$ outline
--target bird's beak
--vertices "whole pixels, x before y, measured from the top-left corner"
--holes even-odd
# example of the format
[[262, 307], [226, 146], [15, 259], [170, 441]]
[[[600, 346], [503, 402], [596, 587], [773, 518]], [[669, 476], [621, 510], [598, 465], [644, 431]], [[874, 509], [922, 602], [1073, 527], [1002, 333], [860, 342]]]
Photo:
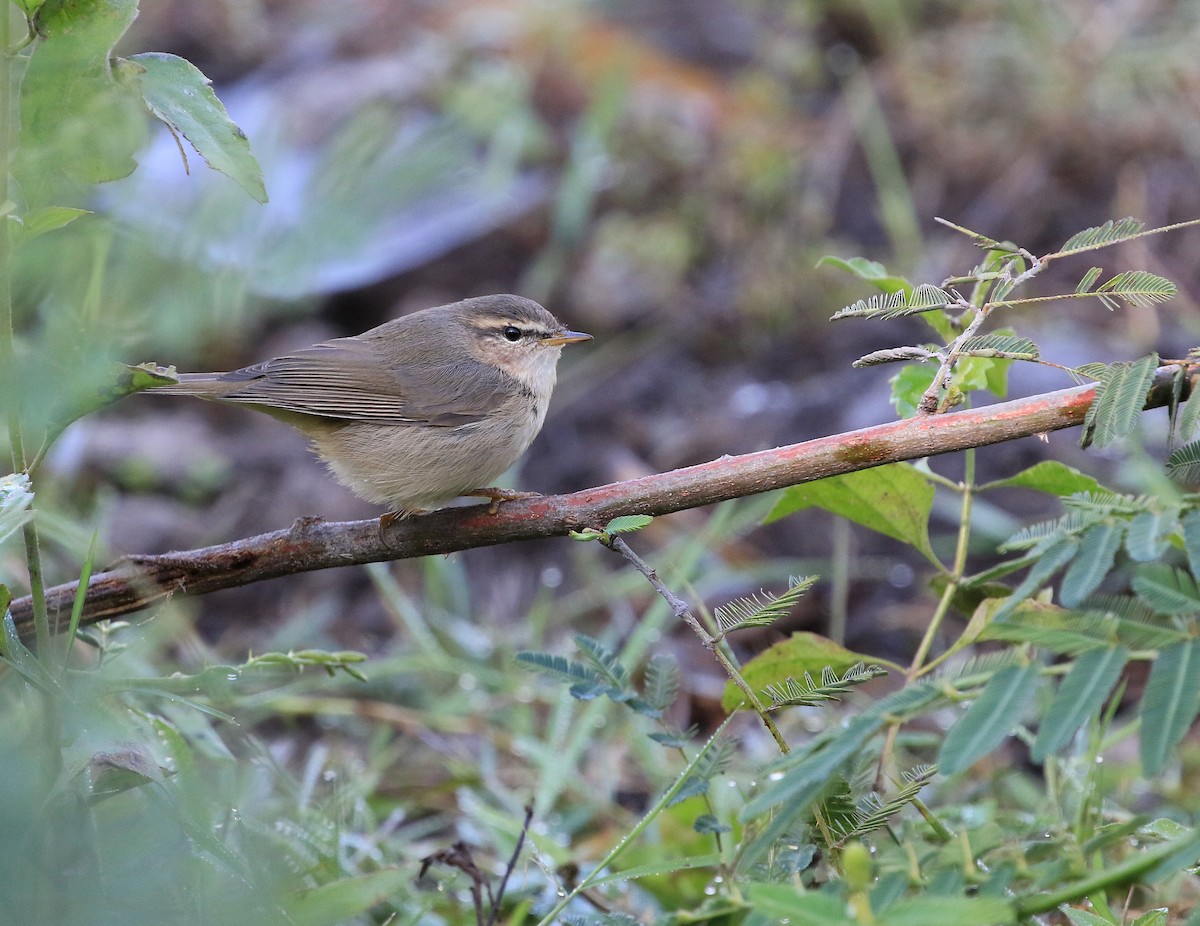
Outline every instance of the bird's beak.
[[558, 346], [590, 340], [592, 339], [592, 335], [586, 333], [569, 330], [564, 330], [543, 339], [542, 343], [549, 346]]

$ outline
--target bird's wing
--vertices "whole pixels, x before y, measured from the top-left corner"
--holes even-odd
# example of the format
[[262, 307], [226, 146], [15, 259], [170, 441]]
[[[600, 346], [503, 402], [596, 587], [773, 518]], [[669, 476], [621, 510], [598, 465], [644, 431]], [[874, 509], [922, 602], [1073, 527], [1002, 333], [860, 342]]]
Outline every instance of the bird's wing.
[[321, 417], [395, 425], [414, 424], [454, 427], [480, 420], [502, 400], [505, 376], [497, 368], [471, 361], [440, 365], [423, 362], [419, 368], [389, 364], [370, 340], [354, 337], [330, 340], [296, 352], [218, 376], [221, 399]]

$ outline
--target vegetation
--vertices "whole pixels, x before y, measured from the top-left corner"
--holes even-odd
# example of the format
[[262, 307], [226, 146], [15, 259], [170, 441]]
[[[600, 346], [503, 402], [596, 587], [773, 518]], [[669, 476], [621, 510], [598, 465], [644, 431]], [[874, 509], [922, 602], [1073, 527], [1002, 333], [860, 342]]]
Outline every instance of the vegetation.
[[[877, 291], [834, 314], [836, 320], [922, 320], [929, 339], [867, 353], [858, 365], [902, 364], [891, 385], [898, 413], [915, 420], [1005, 393], [1015, 371], [1037, 364], [1097, 388], [1081, 437], [1085, 447], [1123, 446], [1139, 460], [1144, 405], [1156, 378], [1168, 386], [1173, 449], [1163, 467], [1146, 465], [1114, 489], [1080, 468], [1048, 459], [985, 482], [976, 477], [981, 450], [966, 450], [957, 472], [938, 460], [891, 464], [724, 504], [692, 528], [634, 515], [576, 531], [569, 588], [551, 575], [519, 623], [491, 628], [460, 560], [426, 557], [404, 583], [384, 565], [365, 567], [386, 624], [369, 655], [339, 645], [327, 626], [299, 617], [230, 663], [174, 607], [155, 609], [152, 621], [80, 624], [84, 591], [69, 621], [56, 622], [43, 604], [49, 559], [70, 561], [84, 588], [97, 563], [96, 538], [66, 517], [40, 467], [65, 427], [170, 372], [116, 366], [126, 341], [104, 308], [113, 289], [112, 227], [93, 208], [98, 187], [133, 172], [150, 114], [258, 202], [267, 192], [248, 143], [194, 66], [170, 54], [112, 55], [136, 14], [135, 0], [16, 0], [0, 23], [0, 138], [11, 170], [0, 174], [9, 234], [0, 237], [0, 350], [13, 474], [0, 481], [0, 528], [8, 589], [29, 582], [36, 633], [22, 638], [9, 613], [0, 643], [0, 898], [15, 923], [391, 923], [765, 924], [1158, 923], [1198, 921], [1194, 722], [1200, 710], [1200, 497], [1190, 491], [1200, 459], [1192, 356], [1071, 365], [1048, 357], [1017, 326], [1033, 311], [1070, 304], [1086, 312], [1150, 310], [1177, 296], [1175, 283], [1147, 269], [1090, 266], [1121, 246], [1195, 235], [1194, 222], [1149, 229], [1129, 217], [1091, 226], [1046, 251], [956, 226], [977, 255], [934, 286], [861, 258], [822, 261]], [[896, 563], [920, 563], [931, 594], [917, 599], [925, 631], [904, 664], [846, 646], [841, 631], [772, 633], [821, 586], [845, 575], [793, 577], [751, 597], [721, 594], [725, 549], [762, 525], [811, 516], [815, 508], [897, 542]], [[606, 89], [575, 136], [547, 247], [528, 275], [531, 286], [554, 287], [599, 188], [585, 152], [613, 131], [619, 91]], [[996, 514], [1022, 494], [1050, 517], [997, 537]], [[678, 257], [693, 245], [662, 224], [645, 240]], [[888, 223], [898, 254], [916, 248], [894, 197]], [[1045, 291], [1043, 270], [1079, 264], [1068, 286]], [[759, 170], [758, 204], [769, 213], [776, 186]], [[934, 513], [950, 511], [955, 529], [940, 532]], [[629, 235], [608, 231], [597, 238], [625, 248]], [[759, 290], [742, 307], [752, 313], [770, 300]]]

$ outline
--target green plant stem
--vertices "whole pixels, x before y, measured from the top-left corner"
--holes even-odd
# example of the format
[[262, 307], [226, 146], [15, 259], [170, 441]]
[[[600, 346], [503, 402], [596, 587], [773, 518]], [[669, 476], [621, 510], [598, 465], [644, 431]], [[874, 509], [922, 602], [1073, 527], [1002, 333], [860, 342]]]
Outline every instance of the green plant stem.
[[688, 624], [721, 665], [729, 677], [746, 697], [747, 702], [755, 711], [783, 754], [788, 754], [790, 749], [762, 702], [740, 673], [739, 669], [720, 644], [720, 639], [709, 634], [685, 602], [660, 580], [655, 570], [637, 555], [618, 534], [601, 533], [600, 542], [611, 550], [620, 554], [644, 576], [666, 602], [676, 617]]
[[[0, 17], [0, 67], [0, 207], [3, 211], [4, 228], [0, 232], [0, 367], [3, 371], [3, 382], [8, 392], [7, 419], [13, 472], [26, 472], [28, 467], [21, 425], [15, 362], [11, 267], [11, 243], [9, 229], [10, 194], [8, 168], [15, 145], [15, 137], [11, 100], [13, 89], [12, 52], [8, 50], [11, 39], [10, 19], [12, 11], [11, 4], [5, 2]], [[48, 655], [51, 651], [51, 634], [45, 598], [45, 588], [40, 560], [40, 548], [36, 521], [30, 520], [23, 530], [33, 609], [36, 636], [39, 652]]]
[[[975, 450], [969, 447], [964, 453], [964, 474], [962, 482], [956, 487], [962, 494], [959, 526], [953, 563], [944, 589], [916, 653], [906, 673], [905, 683], [910, 684], [938, 663], [940, 659], [934, 661], [929, 667], [925, 667], [925, 661], [943, 621], [948, 612], [965, 573], [970, 535], [970, 522], [975, 484]], [[892, 756], [900, 725], [894, 722], [889, 728], [879, 761], [877, 779], [881, 783]], [[952, 646], [946, 653], [954, 651]]]
[[735, 711], [726, 718], [696, 755], [680, 773], [672, 784], [629, 832], [625, 834], [588, 874], [584, 877], [539, 921], [538, 926], [550, 926], [571, 901], [598, 880], [602, 872], [609, 867], [633, 840], [637, 838], [656, 817], [669, 806], [703, 757], [724, 732], [736, 713]]

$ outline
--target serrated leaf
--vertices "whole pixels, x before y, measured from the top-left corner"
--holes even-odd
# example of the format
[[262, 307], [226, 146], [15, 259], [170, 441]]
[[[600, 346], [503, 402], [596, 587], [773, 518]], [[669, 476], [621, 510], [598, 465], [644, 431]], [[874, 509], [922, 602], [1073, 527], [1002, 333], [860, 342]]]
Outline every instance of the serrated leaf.
[[653, 655], [646, 666], [642, 697], [653, 710], [664, 711], [674, 703], [679, 693], [680, 670], [678, 664], [673, 657], [662, 653]]
[[768, 626], [777, 620], [788, 615], [798, 602], [816, 582], [818, 577], [810, 576], [798, 580], [792, 577], [788, 590], [777, 596], [760, 594], [735, 600], [716, 608], [714, 615], [721, 634], [728, 634], [745, 628]]
[[928, 478], [909, 463], [896, 463], [824, 479], [784, 489], [763, 523], [769, 523], [808, 507], [818, 507], [912, 546], [933, 563], [939, 564], [929, 542], [928, 524], [935, 490]]
[[604, 531], [609, 534], [616, 534], [632, 532], [640, 530], [652, 523], [653, 517], [649, 515], [638, 514], [634, 515], [621, 516], [613, 519], [605, 526]]
[[[1200, 484], [1200, 441], [1193, 441], [1176, 449], [1169, 455], [1165, 468], [1168, 475], [1176, 482], [1182, 485], [1190, 487]], [[1189, 401], [1187, 405], [1200, 407], [1200, 397], [1193, 401]]]
[[1200, 510], [1192, 509], [1185, 514], [1181, 520], [1180, 525], [1182, 530], [1185, 552], [1192, 577], [1200, 576]]
[[1036, 344], [1029, 338], [1013, 335], [990, 334], [985, 336], [968, 338], [961, 346], [961, 351], [985, 357], [998, 353], [1019, 355], [1029, 359], [1036, 359], [1039, 355], [1039, 350]]
[[898, 290], [891, 292], [885, 292], [874, 295], [867, 299], [858, 301], [839, 310], [830, 317], [831, 321], [852, 317], [876, 317], [883, 314], [894, 311], [906, 305], [906, 295], [904, 291]]
[[[1189, 381], [1191, 389], [1188, 401], [1184, 403], [1183, 412], [1179, 415], [1178, 430], [1178, 436], [1181, 441], [1188, 442], [1196, 435], [1197, 425], [1200, 421], [1200, 377], [1190, 376]], [[1196, 400], [1192, 401], [1193, 396]]]
[[[741, 670], [741, 675], [755, 693], [765, 692], [768, 686], [785, 684], [788, 678], [801, 678], [806, 674], [819, 676], [827, 666], [841, 675], [859, 663], [880, 662], [847, 649], [827, 638], [810, 632], [795, 632], [787, 639], [777, 642], [746, 663]], [[745, 696], [739, 687], [730, 680], [726, 685], [721, 706], [730, 713], [744, 703]]]
[[1088, 228], [1071, 237], [1059, 250], [1059, 255], [1110, 245], [1132, 237], [1139, 233], [1144, 227], [1143, 222], [1131, 217], [1127, 217], [1119, 220], [1108, 220], [1103, 225]]
[[1175, 284], [1163, 277], [1144, 271], [1126, 271], [1119, 274], [1097, 288], [1094, 292], [1108, 308], [1115, 309], [1122, 303], [1145, 308], [1167, 301], [1178, 293]]
[[1104, 447], [1133, 432], [1141, 416], [1159, 362], [1157, 353], [1153, 353], [1136, 361], [1111, 364], [1096, 386], [1096, 396], [1085, 417], [1081, 446]]
[[1125, 523], [1113, 521], [1094, 525], [1082, 535], [1077, 553], [1064, 575], [1060, 589], [1061, 602], [1067, 607], [1076, 607], [1095, 590], [1112, 569], [1124, 535]]
[[1081, 492], [1099, 491], [1102, 487], [1096, 479], [1076, 469], [1058, 461], [1049, 460], [1038, 463], [1008, 478], [988, 483], [981, 487], [981, 491], [1005, 487], [1017, 487], [1030, 489], [1058, 496], [1067, 496]]
[[1126, 532], [1125, 543], [1126, 551], [1132, 560], [1139, 563], [1155, 561], [1163, 555], [1167, 548], [1167, 542], [1164, 535], [1172, 529], [1175, 515], [1155, 510], [1146, 510], [1136, 515], [1130, 520]]
[[976, 761], [996, 748], [1021, 720], [1025, 709], [1036, 692], [1040, 669], [1036, 663], [1024, 666], [1011, 666], [1001, 669], [988, 681], [983, 691], [963, 716], [950, 730], [942, 744], [937, 762], [939, 768], [945, 775], [953, 775], [966, 770]]
[[1039, 559], [1034, 563], [1026, 577], [1000, 606], [995, 617], [998, 620], [1041, 589], [1055, 573], [1069, 562], [1075, 556], [1079, 543], [1074, 537], [1066, 536], [1056, 541], [1046, 548]]
[[1088, 720], [1099, 712], [1118, 680], [1129, 656], [1128, 650], [1122, 647], [1089, 650], [1077, 658], [1060, 685], [1044, 715], [1032, 751], [1033, 760], [1040, 763], [1048, 756], [1062, 748]]
[[265, 203], [267, 199], [261, 168], [251, 152], [246, 135], [229, 117], [223, 105], [212, 90], [208, 78], [191, 63], [177, 56], [163, 53], [146, 53], [131, 56], [130, 60], [144, 70], [137, 77], [145, 103], [154, 115], [191, 144], [211, 168], [227, 175], [258, 202]]
[[1102, 272], [1102, 268], [1098, 267], [1091, 267], [1081, 280], [1075, 291], [1078, 295], [1089, 292]]
[[1200, 613], [1200, 590], [1194, 577], [1185, 571], [1162, 564], [1153, 563], [1140, 567], [1130, 583], [1138, 598], [1155, 611], [1171, 615], [1189, 615]]
[[1144, 772], [1148, 776], [1157, 775], [1165, 766], [1174, 750], [1200, 712], [1200, 639], [1191, 639], [1162, 649], [1153, 663], [1142, 700], [1139, 713], [1141, 719], [1139, 735], [1140, 754]]

